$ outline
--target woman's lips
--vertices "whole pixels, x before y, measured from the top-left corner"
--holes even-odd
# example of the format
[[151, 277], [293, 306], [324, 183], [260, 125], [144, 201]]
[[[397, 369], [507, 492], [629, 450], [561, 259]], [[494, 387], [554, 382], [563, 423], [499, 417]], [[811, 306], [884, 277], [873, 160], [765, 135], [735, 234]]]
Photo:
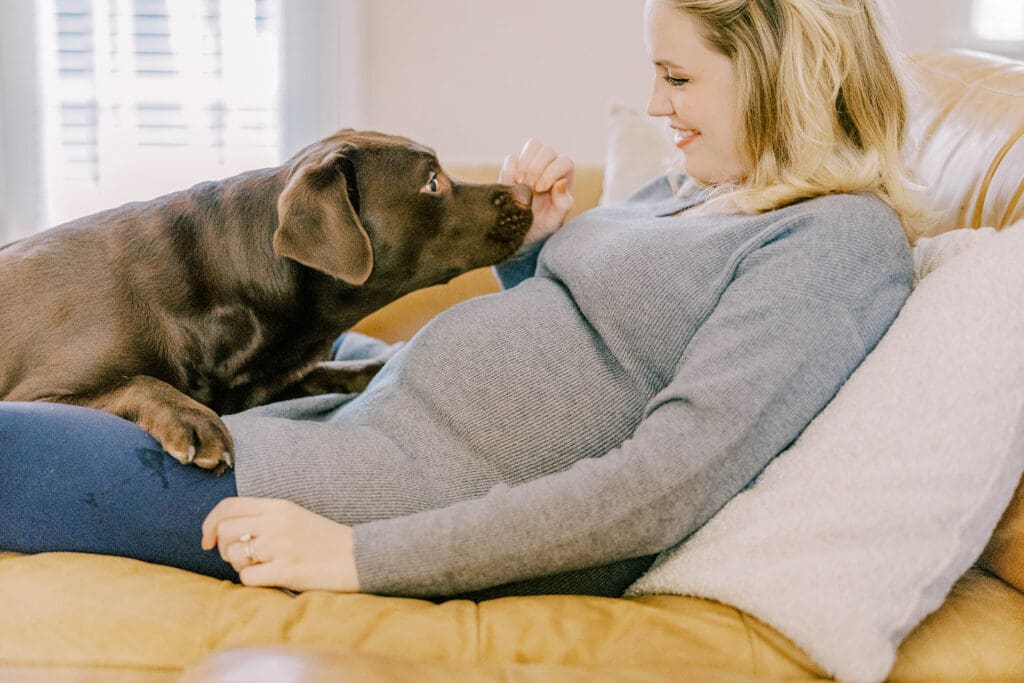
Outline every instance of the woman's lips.
[[675, 129], [674, 139], [674, 143], [677, 148], [682, 149], [694, 140], [699, 134], [699, 132], [693, 130]]

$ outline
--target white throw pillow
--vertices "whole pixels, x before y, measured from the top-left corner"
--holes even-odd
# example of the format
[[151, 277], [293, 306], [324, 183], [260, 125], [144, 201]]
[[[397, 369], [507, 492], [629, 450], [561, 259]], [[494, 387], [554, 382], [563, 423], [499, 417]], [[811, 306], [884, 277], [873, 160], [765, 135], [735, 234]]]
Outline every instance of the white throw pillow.
[[740, 608], [785, 634], [830, 674], [847, 681], [882, 681], [890, 671], [900, 642], [924, 617], [940, 606], [954, 583], [979, 556], [1022, 476], [1024, 451], [1024, 224], [997, 233], [953, 231], [915, 247], [918, 267], [930, 269], [881, 341], [799, 439], [767, 467], [754, 485], [734, 498], [709, 522], [677, 548], [662, 553], [655, 565], [631, 587], [628, 594], [667, 593], [705, 597]]
[[913, 283], [915, 287], [922, 279], [948, 260], [980, 242], [998, 234], [995, 228], [989, 227], [983, 227], [976, 229], [964, 228], [948, 231], [935, 237], [920, 238], [912, 251], [914, 268]]
[[605, 205], [624, 200], [635, 190], [659, 174], [664, 173], [680, 161], [680, 154], [672, 144], [667, 128], [663, 122], [640, 113], [634, 109], [617, 101], [613, 101], [608, 105], [607, 126], [606, 159], [600, 204]]

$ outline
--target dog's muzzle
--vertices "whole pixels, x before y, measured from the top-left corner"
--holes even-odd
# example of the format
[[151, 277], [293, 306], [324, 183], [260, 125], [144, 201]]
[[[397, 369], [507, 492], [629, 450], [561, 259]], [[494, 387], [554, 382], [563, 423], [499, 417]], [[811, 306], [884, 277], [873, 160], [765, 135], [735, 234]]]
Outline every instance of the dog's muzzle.
[[520, 184], [511, 187], [507, 190], [502, 190], [496, 193], [493, 201], [498, 210], [498, 218], [488, 235], [491, 239], [512, 244], [517, 249], [533, 222], [532, 203], [532, 192], [528, 186]]
[[532, 204], [532, 192], [528, 185], [522, 184], [517, 184], [512, 186], [511, 193], [512, 199], [523, 208], [529, 209]]

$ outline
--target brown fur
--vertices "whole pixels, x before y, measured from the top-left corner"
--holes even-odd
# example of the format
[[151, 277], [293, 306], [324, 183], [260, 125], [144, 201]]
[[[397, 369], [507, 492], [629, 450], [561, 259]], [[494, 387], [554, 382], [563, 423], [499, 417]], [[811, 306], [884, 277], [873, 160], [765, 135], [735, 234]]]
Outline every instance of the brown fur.
[[[444, 175], [433, 152], [410, 140], [377, 133], [345, 130], [310, 146], [280, 167], [258, 170], [82, 218], [0, 249], [0, 400], [49, 401], [96, 407], [137, 422], [179, 460], [218, 470], [230, 465], [233, 444], [218, 415], [313, 392], [362, 390], [376, 368], [340, 369], [327, 363], [333, 339], [364, 316], [410, 291], [445, 281], [470, 269], [498, 262], [516, 251], [532, 220], [529, 190], [523, 186], [462, 184]], [[435, 195], [426, 186], [434, 172], [440, 189]]]

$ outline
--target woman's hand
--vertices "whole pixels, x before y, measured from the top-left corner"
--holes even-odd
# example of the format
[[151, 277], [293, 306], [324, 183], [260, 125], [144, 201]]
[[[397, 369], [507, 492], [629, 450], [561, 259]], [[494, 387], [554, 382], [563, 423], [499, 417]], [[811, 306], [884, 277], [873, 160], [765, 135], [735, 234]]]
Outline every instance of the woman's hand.
[[508, 184], [525, 183], [533, 192], [532, 208], [534, 217], [533, 223], [524, 241], [524, 246], [551, 235], [563, 225], [573, 204], [572, 189], [574, 173], [574, 163], [568, 156], [557, 154], [553, 148], [545, 145], [535, 138], [529, 138], [519, 154], [506, 156], [497, 181]]
[[354, 557], [352, 529], [316, 514], [292, 502], [280, 499], [234, 497], [224, 499], [213, 508], [202, 524], [202, 548], [207, 551], [217, 547], [222, 558], [236, 569], [243, 584], [254, 586], [277, 586], [299, 591], [321, 589], [345, 592], [359, 592], [359, 584]]

